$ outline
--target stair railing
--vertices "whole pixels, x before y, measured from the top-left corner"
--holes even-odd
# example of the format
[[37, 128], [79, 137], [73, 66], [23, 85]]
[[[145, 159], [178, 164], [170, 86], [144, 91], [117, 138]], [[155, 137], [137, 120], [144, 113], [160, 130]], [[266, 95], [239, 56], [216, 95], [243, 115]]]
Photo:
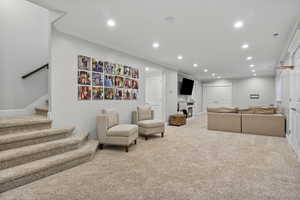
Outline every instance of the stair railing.
[[46, 68], [47, 70], [49, 68], [49, 64], [48, 63], [44, 65], [26, 74], [22, 76], [22, 79], [25, 79], [30, 76]]

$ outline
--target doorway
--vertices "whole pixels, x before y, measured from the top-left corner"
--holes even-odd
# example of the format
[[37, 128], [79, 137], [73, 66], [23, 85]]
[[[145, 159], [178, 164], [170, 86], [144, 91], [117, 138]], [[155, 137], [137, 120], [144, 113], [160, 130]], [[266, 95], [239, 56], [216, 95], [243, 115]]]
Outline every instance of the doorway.
[[231, 107], [232, 105], [232, 84], [222, 84], [218, 85], [212, 84], [205, 84], [203, 87], [203, 110], [206, 111], [208, 107], [212, 108], [221, 107]]
[[165, 75], [163, 71], [155, 68], [151, 68], [147, 67], [145, 71], [145, 100], [146, 104], [150, 105], [154, 111], [154, 119], [163, 120], [165, 120], [165, 95], [162, 94], [164, 94], [165, 86], [164, 81], [165, 83]]

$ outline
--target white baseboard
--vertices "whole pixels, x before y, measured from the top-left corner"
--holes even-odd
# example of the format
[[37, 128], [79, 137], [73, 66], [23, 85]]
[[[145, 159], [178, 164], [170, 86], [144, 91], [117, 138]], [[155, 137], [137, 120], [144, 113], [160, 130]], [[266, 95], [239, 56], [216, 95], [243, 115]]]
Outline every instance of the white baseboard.
[[294, 151], [297, 157], [298, 162], [300, 162], [300, 148], [298, 146], [300, 145], [296, 145], [298, 144], [292, 141], [292, 137], [291, 136], [287, 136], [287, 139], [288, 143], [293, 151]]
[[41, 97], [36, 100], [31, 104], [22, 109], [14, 109], [4, 110], [0, 110], [0, 117], [8, 117], [13, 116], [28, 115], [33, 114], [35, 112], [35, 108], [46, 104], [46, 100], [48, 99], [48, 94], [45, 95]]

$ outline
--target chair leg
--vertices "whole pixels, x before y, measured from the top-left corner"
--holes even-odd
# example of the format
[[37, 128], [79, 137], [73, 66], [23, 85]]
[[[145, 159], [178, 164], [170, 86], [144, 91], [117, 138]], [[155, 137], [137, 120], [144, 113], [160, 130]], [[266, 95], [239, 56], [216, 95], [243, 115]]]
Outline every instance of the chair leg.
[[162, 132], [161, 135], [161, 137], [164, 137], [164, 132]]
[[125, 146], [125, 152], [128, 152], [129, 150], [128, 146]]
[[137, 139], [135, 139], [134, 142], [135, 146], [137, 143]]
[[145, 140], [148, 140], [148, 138], [149, 137], [145, 136]]
[[103, 144], [99, 144], [98, 148], [101, 150], [103, 149]]

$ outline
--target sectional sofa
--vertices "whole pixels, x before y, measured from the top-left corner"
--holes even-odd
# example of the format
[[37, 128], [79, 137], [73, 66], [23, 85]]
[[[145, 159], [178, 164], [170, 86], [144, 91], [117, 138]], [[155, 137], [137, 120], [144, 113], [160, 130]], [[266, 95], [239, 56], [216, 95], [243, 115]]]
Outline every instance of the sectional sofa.
[[208, 118], [208, 130], [227, 131], [231, 132], [235, 132], [247, 134], [251, 134], [272, 136], [285, 137], [285, 126], [286, 122], [284, 114], [278, 113], [276, 107], [265, 107], [262, 106], [258, 107], [254, 107], [246, 109], [233, 108], [229, 107], [217, 108], [207, 108]]

